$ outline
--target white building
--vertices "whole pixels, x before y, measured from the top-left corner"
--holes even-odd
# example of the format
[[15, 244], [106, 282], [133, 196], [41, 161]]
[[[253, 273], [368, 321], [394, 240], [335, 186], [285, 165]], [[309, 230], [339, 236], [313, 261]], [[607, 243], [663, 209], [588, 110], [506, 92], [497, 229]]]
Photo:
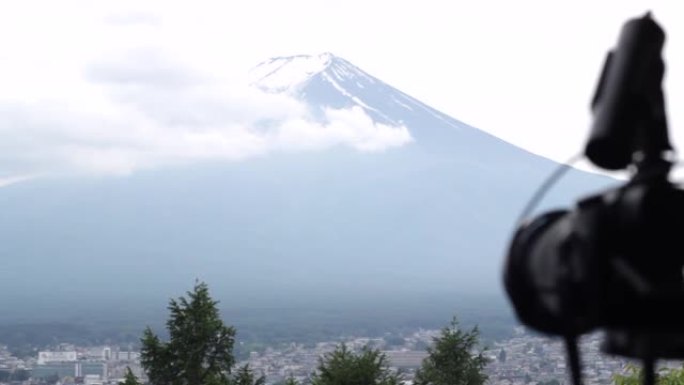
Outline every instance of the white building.
[[44, 365], [48, 363], [71, 362], [77, 361], [77, 355], [76, 351], [40, 351], [38, 355], [38, 365]]

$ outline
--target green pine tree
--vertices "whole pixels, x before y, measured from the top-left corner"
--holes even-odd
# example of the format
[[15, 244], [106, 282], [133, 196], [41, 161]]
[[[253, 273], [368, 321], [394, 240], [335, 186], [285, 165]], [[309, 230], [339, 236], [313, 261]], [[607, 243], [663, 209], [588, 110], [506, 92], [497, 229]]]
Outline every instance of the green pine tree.
[[483, 385], [487, 379], [484, 369], [488, 361], [484, 356], [482, 351], [475, 352], [479, 347], [479, 331], [476, 327], [469, 331], [464, 331], [459, 328], [458, 320], [454, 317], [450, 325], [442, 329], [441, 334], [433, 339], [433, 345], [427, 349], [428, 353], [415, 377], [415, 385]]
[[170, 316], [166, 324], [169, 336], [169, 342], [162, 341], [148, 326], [142, 338], [141, 363], [152, 385], [263, 385], [263, 378], [248, 377], [242, 369], [234, 376], [230, 375], [235, 362], [233, 351], [235, 336], [235, 329], [225, 325], [220, 317], [216, 302], [211, 298], [206, 284], [197, 282], [192, 291], [187, 292], [187, 297], [181, 297], [176, 300], [171, 300], [168, 307]]
[[123, 385], [141, 385], [137, 378], [132, 372], [130, 368], [131, 367], [127, 367], [126, 373], [124, 379]]
[[311, 381], [311, 385], [398, 385], [402, 383], [400, 375], [391, 371], [388, 364], [386, 356], [377, 349], [363, 348], [360, 353], [355, 353], [348, 349], [346, 345], [342, 344], [336, 348], [333, 352], [325, 354], [320, 360], [317, 370], [312, 376]]
[[244, 365], [237, 370], [235, 374], [230, 381], [230, 385], [265, 385], [265, 378], [262, 376], [256, 376], [254, 372], [248, 365]]

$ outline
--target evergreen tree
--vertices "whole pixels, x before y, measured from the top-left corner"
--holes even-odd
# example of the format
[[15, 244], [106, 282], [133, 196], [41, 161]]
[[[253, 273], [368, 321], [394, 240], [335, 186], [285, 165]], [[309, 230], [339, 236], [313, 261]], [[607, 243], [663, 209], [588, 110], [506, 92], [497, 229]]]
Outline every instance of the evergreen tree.
[[124, 379], [123, 385], [141, 385], [137, 378], [132, 372], [130, 368], [131, 367], [127, 367], [126, 373]]
[[230, 385], [265, 385], [265, 378], [262, 376], [259, 377], [255, 376], [254, 372], [248, 365], [244, 365], [238, 369], [230, 382]]
[[220, 317], [216, 302], [211, 298], [206, 284], [197, 282], [192, 291], [187, 292], [187, 297], [181, 297], [176, 300], [171, 300], [168, 307], [170, 316], [166, 323], [170, 341], [164, 343], [148, 326], [142, 338], [141, 363], [152, 385], [258, 385], [263, 383], [263, 378], [248, 377], [244, 372], [238, 371], [238, 375], [233, 378], [230, 374], [235, 361], [233, 354], [233, 348], [235, 340], [235, 329], [224, 324]]
[[456, 318], [454, 318], [449, 326], [442, 329], [441, 334], [433, 339], [433, 345], [427, 349], [428, 353], [416, 375], [415, 380], [415, 385], [483, 385], [487, 379], [484, 369], [488, 361], [483, 355], [482, 351], [475, 353], [475, 349], [479, 349], [479, 331], [476, 327], [466, 333], [460, 329]]
[[276, 385], [300, 385], [300, 384], [292, 375], [285, 380], [277, 383]]
[[401, 384], [401, 376], [391, 371], [388, 364], [386, 356], [378, 350], [365, 347], [359, 353], [355, 353], [350, 350], [343, 344], [336, 348], [333, 352], [325, 354], [320, 361], [316, 372], [312, 376], [311, 385], [397, 385]]

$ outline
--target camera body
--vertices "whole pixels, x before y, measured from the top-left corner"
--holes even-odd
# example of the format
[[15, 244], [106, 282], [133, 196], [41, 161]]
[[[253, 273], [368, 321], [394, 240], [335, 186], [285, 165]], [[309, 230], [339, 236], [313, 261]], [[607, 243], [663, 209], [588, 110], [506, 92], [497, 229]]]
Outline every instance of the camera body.
[[684, 311], [684, 282], [682, 271], [684, 264], [684, 243], [679, 233], [684, 226], [684, 192], [664, 180], [633, 181], [622, 187], [582, 199], [572, 211], [556, 211], [545, 214], [520, 227], [513, 238], [505, 271], [505, 285], [518, 316], [524, 324], [546, 333], [564, 336], [582, 334], [601, 328], [607, 330], [605, 351], [632, 357], [652, 357], [684, 358]]
[[521, 323], [545, 333], [572, 338], [597, 329], [606, 330], [605, 352], [637, 358], [684, 358], [684, 293], [684, 237], [679, 236], [684, 227], [684, 192], [668, 180], [672, 147], [669, 142], [661, 84], [665, 67], [660, 55], [664, 41], [664, 32], [648, 15], [625, 23], [617, 48], [609, 54], [592, 105], [594, 121], [585, 154], [597, 166], [612, 170], [631, 167], [636, 171], [632, 179], [620, 187], [580, 199], [572, 210], [559, 210], [547, 213], [520, 225], [513, 237], [506, 262], [504, 276], [505, 287]]

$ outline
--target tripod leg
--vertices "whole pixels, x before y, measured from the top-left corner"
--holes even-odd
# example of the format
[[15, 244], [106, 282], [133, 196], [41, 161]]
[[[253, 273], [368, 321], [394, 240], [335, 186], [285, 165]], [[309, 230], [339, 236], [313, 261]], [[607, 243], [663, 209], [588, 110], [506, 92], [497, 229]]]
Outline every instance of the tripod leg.
[[[565, 336], [565, 342], [569, 364], [571, 371], [572, 381], [573, 385], [582, 385], [582, 377], [580, 357], [579, 351], [578, 349], [576, 336], [570, 335]], [[652, 383], [647, 385], [653, 385]]]
[[653, 358], [645, 358], [643, 361], [643, 385], [655, 385], [655, 362]]

